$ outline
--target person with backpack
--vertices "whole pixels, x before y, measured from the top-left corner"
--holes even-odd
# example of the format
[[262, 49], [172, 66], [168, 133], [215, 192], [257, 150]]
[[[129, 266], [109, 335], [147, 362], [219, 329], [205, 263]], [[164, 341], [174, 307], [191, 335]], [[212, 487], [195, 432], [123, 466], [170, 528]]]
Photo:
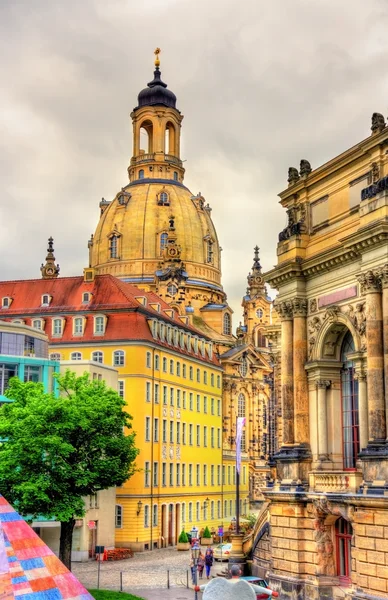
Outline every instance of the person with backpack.
[[210, 546], [206, 551], [205, 556], [205, 564], [206, 576], [208, 580], [210, 578], [210, 574], [211, 568], [213, 564], [213, 551]]
[[198, 559], [198, 569], [199, 579], [202, 579], [203, 577], [203, 572], [205, 564], [205, 558], [202, 552], [201, 552]]

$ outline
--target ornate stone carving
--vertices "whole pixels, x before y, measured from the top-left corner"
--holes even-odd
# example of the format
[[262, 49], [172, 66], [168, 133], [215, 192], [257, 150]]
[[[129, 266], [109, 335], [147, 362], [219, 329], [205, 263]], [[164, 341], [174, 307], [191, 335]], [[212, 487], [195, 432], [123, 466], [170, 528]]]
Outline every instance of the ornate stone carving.
[[372, 134], [380, 133], [385, 127], [385, 120], [383, 115], [379, 113], [376, 112], [372, 114], [371, 128]]
[[292, 299], [292, 309], [294, 317], [297, 316], [307, 316], [307, 300], [304, 298], [297, 298], [299, 297]]
[[166, 460], [167, 458], [167, 447], [168, 446], [164, 445], [162, 447], [162, 459]]
[[288, 239], [294, 235], [298, 235], [301, 233], [301, 229], [300, 224], [297, 220], [296, 209], [295, 207], [292, 207], [287, 210], [288, 221], [288, 225], [283, 231], [279, 233], [279, 241], [283, 241]]
[[383, 288], [387, 287], [388, 285], [388, 264], [387, 264], [383, 266], [380, 272], [380, 280]]
[[335, 322], [337, 319], [340, 312], [340, 307], [336, 305], [330, 306], [332, 307], [327, 308], [324, 314], [324, 319], [329, 321], [330, 322]]
[[365, 335], [366, 331], [366, 321], [365, 306], [365, 302], [361, 302], [356, 304], [356, 311], [352, 305], [349, 305], [347, 313], [348, 318], [351, 320], [360, 335]]
[[307, 177], [312, 171], [311, 165], [308, 160], [302, 159], [300, 162], [300, 176], [303, 177]]
[[317, 546], [317, 553], [318, 561], [316, 575], [335, 576], [336, 570], [334, 555], [334, 549], [330, 526], [325, 525], [326, 516], [329, 512], [327, 507], [323, 501], [323, 497], [322, 502], [314, 500], [314, 511], [313, 513], [315, 517], [314, 523], [315, 539]]
[[315, 316], [309, 321], [308, 325], [309, 337], [309, 359], [311, 359], [314, 345], [316, 340], [316, 335], [319, 330], [320, 330], [321, 326], [321, 321], [319, 317]]
[[311, 299], [309, 303], [309, 312], [312, 313], [316, 312], [318, 308], [317, 305], [317, 300], [315, 299]]
[[275, 309], [278, 313], [281, 320], [288, 320], [293, 318], [293, 309], [292, 302], [290, 301], [282, 301], [284, 302], [275, 301], [274, 303], [274, 307]]
[[377, 162], [372, 162], [371, 167], [372, 182], [375, 183], [380, 179], [380, 168]]
[[317, 388], [326, 389], [331, 386], [331, 381], [329, 380], [317, 380], [316, 382], [316, 386]]
[[288, 170], [288, 181], [289, 185], [292, 185], [299, 181], [300, 177], [298, 171], [295, 167], [290, 167]]
[[181, 456], [180, 453], [180, 448], [179, 444], [176, 448], [176, 457], [179, 461]]
[[174, 447], [172, 446], [170, 446], [169, 451], [169, 458], [172, 460], [174, 457]]
[[362, 294], [367, 294], [367, 293], [380, 291], [381, 287], [380, 276], [379, 278], [380, 273], [372, 271], [373, 270], [369, 270], [364, 273], [357, 275], [356, 277], [359, 282], [361, 286], [361, 290]]

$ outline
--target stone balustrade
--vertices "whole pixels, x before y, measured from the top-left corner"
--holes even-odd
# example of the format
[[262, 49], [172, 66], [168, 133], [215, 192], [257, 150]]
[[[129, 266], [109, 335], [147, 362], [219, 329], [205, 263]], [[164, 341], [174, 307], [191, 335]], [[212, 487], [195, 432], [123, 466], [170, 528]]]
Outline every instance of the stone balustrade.
[[362, 472], [342, 471], [318, 472], [314, 471], [309, 474], [309, 481], [310, 491], [318, 492], [333, 493], [337, 492], [346, 493], [355, 493], [358, 489], [362, 482], [363, 478]]

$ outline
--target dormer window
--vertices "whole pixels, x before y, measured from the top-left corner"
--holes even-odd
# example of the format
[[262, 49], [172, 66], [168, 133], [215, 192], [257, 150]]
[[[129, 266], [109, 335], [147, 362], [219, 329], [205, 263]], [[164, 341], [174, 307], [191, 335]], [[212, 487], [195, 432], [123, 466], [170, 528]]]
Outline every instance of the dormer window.
[[62, 336], [64, 325], [64, 319], [62, 318], [54, 318], [52, 322], [52, 333], [53, 337], [58, 337]]
[[118, 250], [119, 242], [119, 236], [118, 236], [114, 234], [110, 236], [109, 241], [109, 255], [111, 259], [117, 259], [119, 256]]
[[177, 346], [178, 346], [179, 331], [176, 329], [174, 329], [173, 335], [174, 345]]
[[89, 303], [89, 302], [91, 298], [91, 294], [88, 292], [84, 292], [82, 295], [82, 303], [84, 304]]
[[188, 334], [187, 336], [187, 340], [186, 341], [187, 343], [187, 347], [188, 351], [191, 351], [191, 334]]
[[161, 255], [163, 251], [167, 246], [168, 238], [168, 234], [164, 232], [160, 234], [160, 251]]
[[44, 328], [44, 321], [41, 319], [35, 319], [33, 320], [32, 321], [32, 327], [35, 329], [39, 330], [43, 330]]
[[197, 355], [198, 351], [198, 338], [196, 337], [194, 337], [194, 351]]
[[203, 340], [201, 340], [201, 353], [204, 358], [205, 356], [205, 341]]
[[105, 331], [106, 323], [106, 317], [102, 315], [100, 315], [94, 317], [94, 335], [104, 335]]
[[169, 195], [167, 192], [163, 191], [157, 196], [158, 200], [158, 205], [163, 206], [169, 206], [170, 204]]
[[10, 307], [12, 302], [12, 298], [8, 297], [3, 297], [2, 300], [2, 308], [8, 308]]
[[213, 242], [210, 240], [208, 240], [206, 245], [207, 253], [207, 263], [212, 264], [213, 262]]
[[51, 299], [50, 295], [46, 294], [44, 294], [43, 296], [42, 294], [41, 305], [44, 306], [49, 306]]
[[83, 317], [75, 317], [73, 320], [73, 335], [76, 336], [82, 336], [84, 331], [84, 326], [85, 318]]
[[162, 323], [160, 324], [159, 333], [161, 341], [164, 341], [165, 339], [165, 325]]

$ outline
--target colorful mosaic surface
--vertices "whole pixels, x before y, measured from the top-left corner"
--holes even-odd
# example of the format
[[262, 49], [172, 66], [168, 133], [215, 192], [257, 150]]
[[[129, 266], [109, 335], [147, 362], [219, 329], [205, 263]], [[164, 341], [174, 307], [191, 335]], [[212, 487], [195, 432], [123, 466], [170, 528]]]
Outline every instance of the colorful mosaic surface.
[[61, 562], [32, 529], [0, 494], [0, 600], [43, 600], [92, 600], [92, 597], [76, 578]]

